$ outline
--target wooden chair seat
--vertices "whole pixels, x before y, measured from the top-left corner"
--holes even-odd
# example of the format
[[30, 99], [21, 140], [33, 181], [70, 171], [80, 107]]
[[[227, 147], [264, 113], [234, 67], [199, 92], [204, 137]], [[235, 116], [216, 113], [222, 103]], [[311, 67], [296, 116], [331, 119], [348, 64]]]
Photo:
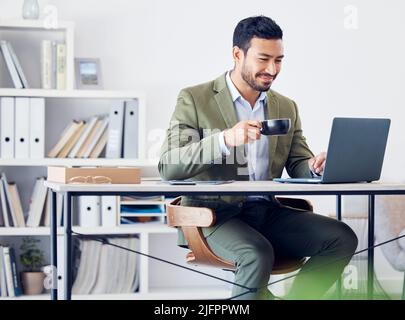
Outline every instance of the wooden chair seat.
[[[216, 220], [215, 213], [211, 208], [198, 207], [180, 206], [181, 198], [180, 196], [167, 205], [167, 215], [168, 225], [172, 227], [181, 228], [184, 234], [186, 240], [191, 251], [187, 253], [186, 258], [187, 262], [194, 265], [201, 265], [221, 268], [228, 270], [235, 270], [235, 266], [233, 262], [225, 260], [215, 254], [211, 249], [206, 241], [201, 229], [203, 227], [209, 227], [214, 225]], [[292, 272], [301, 268], [305, 264], [306, 258], [276, 257], [273, 267], [272, 274], [282, 274]], [[313, 210], [311, 203], [306, 200], [302, 199], [283, 198], [279, 197], [278, 200], [283, 205], [312, 212]]]

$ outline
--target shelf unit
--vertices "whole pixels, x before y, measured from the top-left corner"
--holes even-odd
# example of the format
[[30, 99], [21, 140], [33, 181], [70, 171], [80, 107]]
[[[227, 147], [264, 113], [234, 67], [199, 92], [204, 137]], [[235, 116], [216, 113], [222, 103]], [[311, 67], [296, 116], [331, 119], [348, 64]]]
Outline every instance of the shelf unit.
[[[72, 295], [72, 300], [179, 300], [200, 299], [207, 300], [226, 299], [231, 296], [231, 290], [227, 288], [209, 287], [201, 287], [199, 288], [188, 288], [174, 291], [170, 288], [151, 289], [149, 293], [143, 294], [138, 293], [122, 294], [106, 294], [76, 295]], [[40, 294], [42, 295], [22, 296], [14, 298], [4, 298], [4, 300], [50, 300], [50, 294]]]
[[[46, 113], [52, 113], [45, 126], [54, 126], [55, 130], [50, 134], [56, 134], [62, 130], [62, 126], [76, 115], [86, 117], [105, 111], [109, 106], [98, 106], [98, 101], [122, 100], [138, 99], [139, 114], [138, 143], [139, 149], [138, 159], [60, 159], [56, 158], [24, 159], [6, 159], [0, 158], [0, 171], [6, 171], [11, 181], [16, 178], [24, 204], [25, 214], [27, 210], [27, 204], [32, 188], [33, 177], [43, 175], [47, 166], [134, 166], [147, 169], [156, 166], [158, 162], [145, 159], [145, 131], [146, 110], [145, 95], [141, 92], [128, 90], [124, 91], [100, 90], [74, 90], [74, 22], [59, 22], [57, 28], [53, 29], [46, 28], [43, 21], [21, 20], [0, 20], [0, 37], [13, 43], [29, 83], [32, 88], [28, 89], [17, 89], [9, 87], [0, 88], [0, 97], [27, 98], [44, 98], [46, 103]], [[66, 43], [67, 54], [66, 63], [67, 70], [66, 79], [66, 90], [46, 90], [40, 88], [38, 63], [34, 66], [33, 61], [39, 61], [40, 41], [44, 38], [61, 40]], [[73, 227], [75, 232], [88, 235], [138, 235], [140, 242], [140, 251], [148, 253], [148, 236], [153, 233], [166, 234], [172, 234], [176, 231], [161, 224], [151, 223], [108, 228], [104, 227], [93, 228]], [[30, 228], [0, 227], [0, 243], [11, 243], [18, 252], [17, 244], [21, 237], [27, 236], [40, 237], [43, 247], [49, 247], [50, 228], [46, 227]], [[138, 299], [148, 292], [148, 263], [147, 259], [140, 257], [140, 289], [138, 293], [123, 295], [75, 296], [76, 299], [96, 298], [107, 299]], [[65, 101], [76, 103], [85, 101], [89, 104], [88, 108], [83, 108], [81, 102], [74, 115], [68, 113], [71, 105], [66, 105]], [[23, 296], [9, 299], [48, 299], [50, 295], [41, 295], [39, 296]], [[63, 244], [63, 228], [58, 228], [58, 242]], [[5, 79], [8, 71], [3, 68], [0, 72], [4, 73]], [[88, 103], [94, 100], [97, 102], [92, 104]], [[48, 143], [47, 151], [52, 143]], [[4, 83], [11, 87], [11, 83]], [[62, 260], [59, 267], [63, 266]], [[59, 123], [54, 122], [59, 119]]]
[[[149, 176], [156, 173], [158, 159], [145, 159], [146, 142], [146, 108], [145, 95], [139, 91], [74, 90], [74, 22], [59, 22], [58, 29], [45, 29], [43, 21], [14, 20], [6, 21], [0, 19], [0, 36], [5, 35], [6, 41], [16, 37], [16, 52], [23, 55], [21, 61], [24, 72], [26, 66], [28, 80], [36, 78], [29, 74], [35, 71], [34, 66], [23, 64], [33, 60], [28, 54], [27, 45], [34, 45], [36, 50], [40, 46], [32, 41], [40, 41], [41, 32], [48, 35], [58, 32], [59, 39], [62, 35], [67, 47], [67, 90], [46, 90], [38, 88], [26, 89], [0, 88], [0, 97], [11, 97], [44, 98], [46, 103], [46, 136], [54, 137], [60, 133], [67, 121], [77, 116], [87, 117], [106, 111], [106, 106], [97, 104], [101, 101], [137, 99], [139, 108], [139, 157], [135, 159], [62, 159], [54, 158], [26, 159], [0, 159], [0, 171], [5, 171], [10, 180], [16, 180], [26, 212], [35, 177], [44, 175], [48, 166], [137, 166], [144, 170], [143, 179], [154, 180], [157, 176]], [[128, 294], [74, 295], [73, 299], [217, 299], [229, 297], [230, 289], [224, 287], [223, 283], [195, 274], [186, 277], [183, 270], [166, 265], [144, 256], [139, 256], [139, 265], [140, 279], [138, 292]], [[185, 259], [186, 251], [176, 246], [177, 234], [175, 229], [166, 226], [160, 222], [151, 222], [111, 227], [103, 227], [87, 228], [74, 226], [72, 230], [80, 234], [117, 236], [122, 235], [136, 235], [139, 239], [139, 250], [144, 253], [164, 258], [173, 262], [186, 265]], [[50, 229], [46, 227], [30, 228], [0, 227], [0, 243], [11, 243], [18, 252], [18, 244], [23, 236], [31, 236], [39, 238], [49, 263], [49, 239]], [[36, 296], [23, 296], [5, 299], [9, 300], [36, 299], [47, 300], [51, 296], [47, 294]], [[58, 252], [63, 253], [63, 228], [58, 228]], [[224, 271], [201, 268], [200, 270], [224, 278], [228, 277]], [[63, 255], [58, 258], [58, 275], [63, 275]], [[59, 293], [63, 288], [63, 279], [58, 279]], [[153, 201], [135, 201], [144, 204], [158, 204]], [[47, 152], [54, 141], [45, 146]], [[24, 36], [30, 36], [29, 41], [24, 42]], [[82, 102], [88, 103], [84, 108]], [[134, 204], [131, 200], [128, 204]], [[92, 104], [93, 99], [97, 102]]]

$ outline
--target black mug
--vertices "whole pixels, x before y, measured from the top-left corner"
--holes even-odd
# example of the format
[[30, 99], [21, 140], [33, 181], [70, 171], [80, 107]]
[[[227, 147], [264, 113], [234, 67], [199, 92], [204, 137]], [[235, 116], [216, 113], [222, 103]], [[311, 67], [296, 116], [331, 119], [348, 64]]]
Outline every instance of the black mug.
[[272, 119], [261, 121], [262, 127], [260, 130], [261, 134], [265, 135], [269, 135], [273, 136], [278, 135], [283, 135], [287, 134], [290, 128], [291, 124], [291, 120], [288, 118], [285, 118], [281, 119]]

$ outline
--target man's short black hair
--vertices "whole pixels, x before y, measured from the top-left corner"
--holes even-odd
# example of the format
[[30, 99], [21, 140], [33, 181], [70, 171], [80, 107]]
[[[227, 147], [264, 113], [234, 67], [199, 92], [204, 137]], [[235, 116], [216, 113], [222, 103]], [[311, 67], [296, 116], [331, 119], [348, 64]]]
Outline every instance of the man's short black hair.
[[263, 16], [254, 16], [241, 20], [236, 27], [234, 31], [233, 40], [233, 46], [236, 46], [240, 48], [246, 53], [250, 47], [251, 39], [255, 37], [263, 39], [282, 39], [283, 33], [281, 29], [277, 23], [269, 17]]

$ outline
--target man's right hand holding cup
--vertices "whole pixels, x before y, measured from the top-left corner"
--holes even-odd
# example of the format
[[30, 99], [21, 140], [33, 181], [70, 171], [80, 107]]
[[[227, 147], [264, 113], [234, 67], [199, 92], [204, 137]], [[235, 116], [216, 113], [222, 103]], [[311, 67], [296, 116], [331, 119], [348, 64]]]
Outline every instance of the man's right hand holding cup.
[[224, 131], [224, 140], [227, 147], [237, 147], [243, 145], [247, 143], [251, 143], [261, 138], [260, 130], [262, 126], [261, 122], [256, 120], [247, 120], [238, 122], [235, 126], [228, 130]]

